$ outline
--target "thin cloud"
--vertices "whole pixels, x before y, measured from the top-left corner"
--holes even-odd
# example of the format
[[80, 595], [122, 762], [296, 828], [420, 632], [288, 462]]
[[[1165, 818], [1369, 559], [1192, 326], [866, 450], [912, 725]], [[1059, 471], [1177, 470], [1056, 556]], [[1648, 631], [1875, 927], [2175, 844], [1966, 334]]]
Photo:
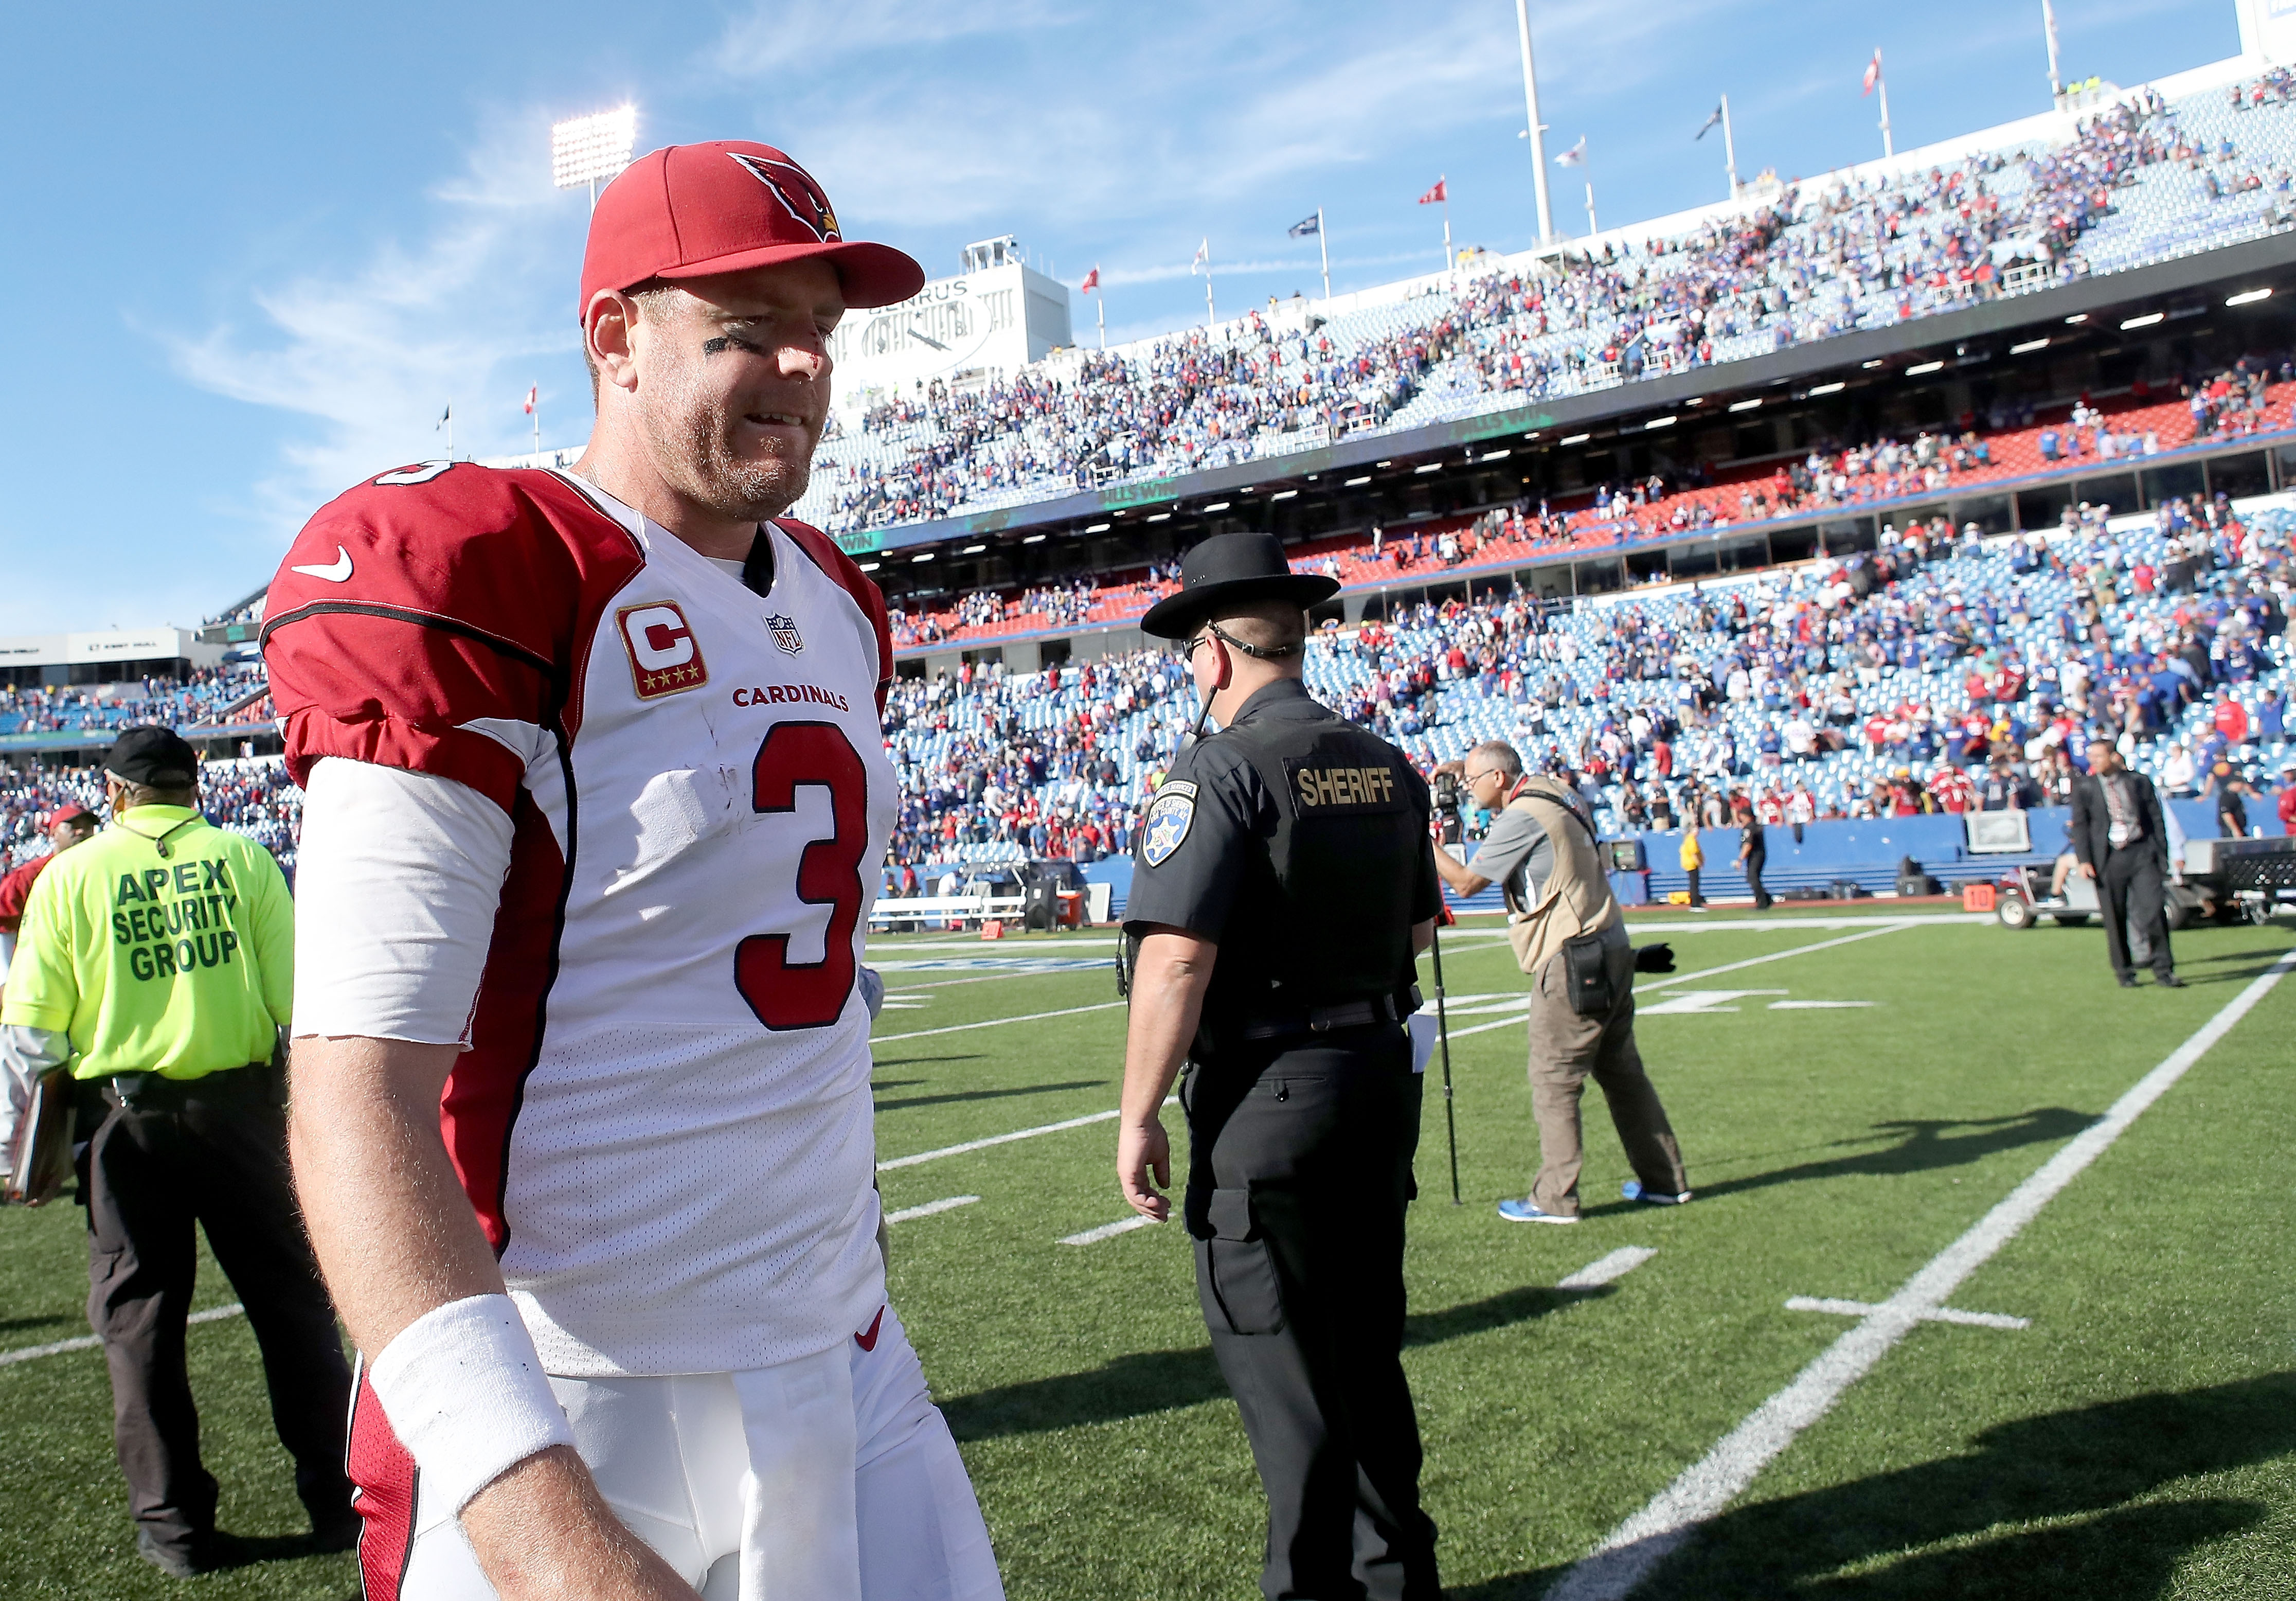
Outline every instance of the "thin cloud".
[[[348, 485], [384, 467], [444, 452], [446, 435], [433, 424], [451, 404], [458, 455], [524, 448], [527, 421], [520, 405], [542, 361], [574, 349], [568, 261], [577, 218], [537, 159], [544, 123], [535, 117], [499, 122], [456, 175], [433, 190], [436, 230], [413, 247], [384, 241], [364, 264], [336, 275], [313, 274], [253, 292], [254, 323], [217, 326], [193, 339], [154, 329], [178, 374], [201, 389], [308, 420], [283, 446], [280, 470], [255, 487], [249, 512], [263, 521], [291, 527]], [[565, 398], [587, 415], [587, 396]]]

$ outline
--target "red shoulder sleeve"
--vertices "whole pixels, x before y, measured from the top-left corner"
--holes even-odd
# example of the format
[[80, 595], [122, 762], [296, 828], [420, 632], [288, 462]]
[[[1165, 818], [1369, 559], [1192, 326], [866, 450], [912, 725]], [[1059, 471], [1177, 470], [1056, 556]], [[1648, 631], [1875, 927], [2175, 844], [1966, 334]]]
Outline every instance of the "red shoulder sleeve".
[[33, 883], [53, 857], [52, 853], [20, 865], [0, 878], [0, 932], [14, 933], [20, 926]]
[[881, 589], [831, 538], [817, 529], [789, 518], [776, 519], [777, 526], [803, 549], [824, 572], [850, 594], [872, 624], [877, 645], [878, 670], [874, 701], [882, 715], [895, 676], [889, 615]]
[[456, 778], [510, 809], [524, 772], [525, 758], [486, 727], [512, 723], [559, 729], [597, 612], [644, 562], [636, 541], [578, 491], [549, 473], [430, 464], [383, 473], [325, 505], [299, 534], [269, 588], [261, 639], [292, 776], [301, 783], [319, 758], [337, 756]]

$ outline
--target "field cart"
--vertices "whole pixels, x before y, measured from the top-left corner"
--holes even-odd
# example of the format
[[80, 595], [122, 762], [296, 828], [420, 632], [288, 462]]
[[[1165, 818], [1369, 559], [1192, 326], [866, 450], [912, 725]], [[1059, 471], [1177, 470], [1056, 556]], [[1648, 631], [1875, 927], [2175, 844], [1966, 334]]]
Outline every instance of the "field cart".
[[[2203, 839], [2186, 842], [2183, 872], [2167, 886], [2167, 921], [2172, 931], [2201, 920], [2264, 924], [2284, 896], [2296, 898], [2296, 839]], [[2021, 866], [2005, 874], [1999, 885], [1995, 913], [2005, 928], [2023, 929], [2047, 916], [2062, 926], [2078, 926], [2098, 915], [2101, 907], [2095, 883], [2075, 871], [2066, 874], [2061, 892], [2050, 894], [2048, 871]]]

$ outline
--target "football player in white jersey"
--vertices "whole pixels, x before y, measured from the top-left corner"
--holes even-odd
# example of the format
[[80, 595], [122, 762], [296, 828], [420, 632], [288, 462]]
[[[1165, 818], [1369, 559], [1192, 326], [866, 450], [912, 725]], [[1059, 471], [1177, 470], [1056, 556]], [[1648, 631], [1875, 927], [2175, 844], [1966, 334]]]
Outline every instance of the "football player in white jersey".
[[733, 142], [653, 152], [599, 196], [584, 265], [580, 314], [599, 416], [572, 473], [423, 464], [381, 474], [322, 510], [298, 538], [270, 591], [263, 640], [294, 774], [308, 791], [300, 863], [292, 1145], [299, 1190], [328, 1281], [364, 1361], [348, 1441], [369, 1598], [741, 1597], [742, 1601], [985, 1601], [1002, 1593], [986, 1530], [956, 1449], [883, 1287], [861, 946], [897, 799], [878, 719], [892, 661], [877, 588], [824, 535], [780, 516], [802, 494], [828, 404], [828, 336], [846, 308], [898, 303], [919, 290], [922, 269], [890, 247], [844, 241], [820, 186], [778, 150]]

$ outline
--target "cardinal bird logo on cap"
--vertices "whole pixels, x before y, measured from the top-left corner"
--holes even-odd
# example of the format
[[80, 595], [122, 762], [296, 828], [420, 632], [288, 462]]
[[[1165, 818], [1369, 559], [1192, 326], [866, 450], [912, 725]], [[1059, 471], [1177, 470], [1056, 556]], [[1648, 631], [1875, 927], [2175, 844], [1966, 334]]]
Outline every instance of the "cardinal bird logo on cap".
[[841, 242], [840, 226], [824, 192], [810, 176], [793, 162], [771, 160], [742, 152], [728, 152], [729, 156], [764, 185], [792, 218], [816, 234], [822, 242]]

